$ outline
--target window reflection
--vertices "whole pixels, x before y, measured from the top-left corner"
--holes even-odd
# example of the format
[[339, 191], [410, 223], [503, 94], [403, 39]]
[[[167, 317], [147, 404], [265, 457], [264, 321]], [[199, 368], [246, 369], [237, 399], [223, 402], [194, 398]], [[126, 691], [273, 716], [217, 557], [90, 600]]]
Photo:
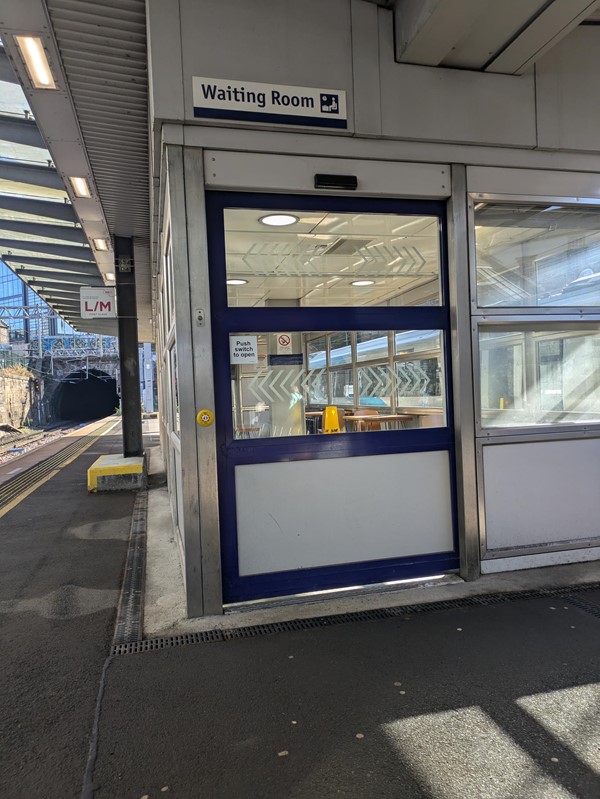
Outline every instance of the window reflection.
[[588, 330], [557, 330], [506, 329], [479, 331], [480, 359], [480, 380], [482, 424], [488, 427], [569, 424], [600, 421], [600, 332]]
[[478, 203], [475, 210], [475, 222], [477, 277], [477, 299], [479, 307], [541, 307], [592, 306], [600, 304], [600, 215], [599, 209], [550, 205]]

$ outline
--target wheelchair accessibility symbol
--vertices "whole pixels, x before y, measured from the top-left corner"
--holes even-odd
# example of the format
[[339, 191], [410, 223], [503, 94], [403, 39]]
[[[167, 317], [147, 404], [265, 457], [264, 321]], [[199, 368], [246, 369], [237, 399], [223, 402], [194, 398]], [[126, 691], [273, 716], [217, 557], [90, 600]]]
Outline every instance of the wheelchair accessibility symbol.
[[207, 427], [213, 424], [214, 420], [214, 413], [207, 409], [203, 409], [198, 412], [196, 418], [197, 424], [203, 427]]

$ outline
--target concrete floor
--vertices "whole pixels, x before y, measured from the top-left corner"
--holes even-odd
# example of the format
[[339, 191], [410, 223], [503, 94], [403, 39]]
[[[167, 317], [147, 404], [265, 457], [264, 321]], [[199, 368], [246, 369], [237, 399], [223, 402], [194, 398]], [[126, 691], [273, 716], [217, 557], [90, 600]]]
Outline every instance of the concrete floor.
[[[93, 761], [93, 790], [85, 795], [99, 799], [334, 799], [599, 799], [600, 790], [600, 589], [579, 590], [572, 601], [568, 596], [522, 599], [486, 606], [478, 605], [210, 643], [194, 644], [108, 658], [134, 497], [129, 494], [88, 496], [85, 489], [86, 468], [97, 455], [120, 449], [120, 435], [107, 435], [1, 519], [0, 535], [0, 796], [7, 799], [62, 799], [80, 796], [96, 709], [99, 713], [98, 749]], [[395, 604], [395, 594], [349, 598], [343, 602]], [[562, 571], [558, 582], [591, 580], [595, 574]], [[247, 625], [254, 614], [282, 610], [272, 608], [225, 617]], [[307, 608], [292, 607], [294, 615], [320, 615], [322, 601]], [[520, 580], [549, 582], [541, 569], [523, 573]], [[422, 594], [455, 589], [452, 585], [429, 589], [409, 589]], [[105, 668], [104, 691], [97, 706], [103, 664]]]
[[12, 799], [53, 799], [79, 796], [100, 675], [112, 637], [114, 618], [131, 521], [133, 495], [87, 495], [86, 470], [99, 455], [121, 448], [120, 427], [116, 428], [9, 512], [0, 521], [0, 796]]
[[597, 799], [600, 793], [600, 620], [568, 603], [544, 598], [421, 614], [411, 617], [362, 622], [231, 641], [198, 644], [115, 657], [108, 668], [95, 777], [98, 799], [165, 796], [186, 799], [328, 799], [332, 797], [398, 799]]

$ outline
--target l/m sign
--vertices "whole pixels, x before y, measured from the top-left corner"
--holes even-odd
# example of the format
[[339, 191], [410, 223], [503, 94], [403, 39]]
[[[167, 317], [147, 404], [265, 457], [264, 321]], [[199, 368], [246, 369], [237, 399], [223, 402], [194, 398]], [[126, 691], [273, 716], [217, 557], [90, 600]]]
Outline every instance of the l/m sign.
[[98, 318], [116, 318], [116, 309], [115, 292], [113, 288], [98, 287], [98, 288], [80, 287], [80, 302], [81, 318], [87, 319]]

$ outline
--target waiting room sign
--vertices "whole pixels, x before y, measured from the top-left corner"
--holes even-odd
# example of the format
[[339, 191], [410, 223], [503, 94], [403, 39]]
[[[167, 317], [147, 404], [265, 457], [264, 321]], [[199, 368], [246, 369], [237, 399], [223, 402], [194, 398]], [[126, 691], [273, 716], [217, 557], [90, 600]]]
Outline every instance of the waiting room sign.
[[193, 94], [194, 116], [212, 119], [231, 120], [347, 129], [346, 92], [341, 90], [280, 85], [212, 78], [193, 77]]

